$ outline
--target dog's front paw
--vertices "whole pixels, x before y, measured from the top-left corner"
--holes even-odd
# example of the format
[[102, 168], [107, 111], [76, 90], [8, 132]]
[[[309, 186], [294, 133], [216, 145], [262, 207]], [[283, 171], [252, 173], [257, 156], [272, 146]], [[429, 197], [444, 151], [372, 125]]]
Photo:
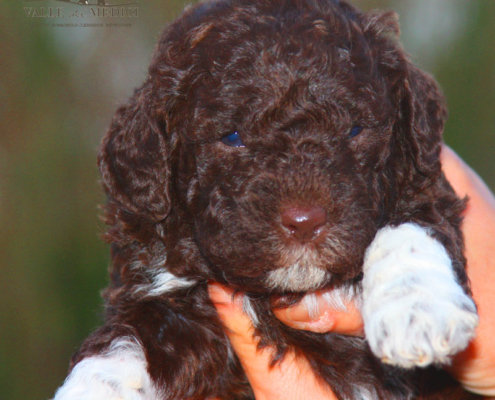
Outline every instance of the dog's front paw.
[[417, 366], [425, 366], [433, 363], [442, 364], [448, 363], [451, 356], [464, 349], [472, 338], [478, 321], [473, 302], [463, 292], [449, 299], [438, 299], [432, 294], [416, 288], [410, 288], [411, 292], [406, 295], [395, 293], [383, 294], [383, 299], [391, 302], [387, 305], [382, 305], [379, 310], [366, 310], [365, 315], [365, 327], [366, 337], [374, 354], [384, 362], [406, 368]]
[[84, 359], [76, 365], [62, 387], [57, 392], [53, 400], [156, 400], [161, 399], [146, 370], [146, 362], [142, 349], [136, 342], [129, 339], [121, 339], [112, 343], [109, 351], [104, 354]]
[[457, 283], [453, 273], [451, 261], [442, 245], [428, 235], [423, 228], [412, 224], [405, 224], [395, 228], [385, 228], [379, 232], [368, 250], [365, 260], [363, 286], [363, 313], [366, 337], [373, 353], [387, 363], [407, 368], [432, 364], [444, 364], [450, 362], [450, 357], [465, 348], [474, 335], [478, 320], [475, 304]]

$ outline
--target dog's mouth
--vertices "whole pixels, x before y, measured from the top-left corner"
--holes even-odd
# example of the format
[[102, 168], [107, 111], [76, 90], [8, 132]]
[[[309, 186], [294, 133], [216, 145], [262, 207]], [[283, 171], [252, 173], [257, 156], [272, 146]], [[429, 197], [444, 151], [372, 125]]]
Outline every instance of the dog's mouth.
[[325, 232], [319, 236], [319, 240], [306, 243], [299, 243], [284, 241], [279, 243], [273, 250], [278, 256], [271, 269], [265, 274], [265, 284], [267, 288], [276, 292], [309, 292], [319, 290], [331, 285], [338, 285], [355, 278], [361, 271], [362, 260], [359, 249], [350, 239], [351, 234], [341, 235], [334, 232]]
[[334, 220], [311, 240], [296, 240], [279, 228], [278, 224], [269, 220], [249, 224], [244, 222], [247, 218], [240, 220], [239, 224], [228, 225], [225, 229], [216, 231], [211, 229], [211, 225], [200, 226], [199, 245], [204, 258], [212, 265], [210, 270], [217, 280], [235, 288], [250, 293], [264, 293], [279, 294], [311, 292], [334, 285], [339, 285], [354, 278], [361, 272], [364, 253], [368, 240], [372, 235], [372, 229], [367, 229], [366, 218], [361, 218], [357, 223], [353, 213], [347, 212], [341, 220]]

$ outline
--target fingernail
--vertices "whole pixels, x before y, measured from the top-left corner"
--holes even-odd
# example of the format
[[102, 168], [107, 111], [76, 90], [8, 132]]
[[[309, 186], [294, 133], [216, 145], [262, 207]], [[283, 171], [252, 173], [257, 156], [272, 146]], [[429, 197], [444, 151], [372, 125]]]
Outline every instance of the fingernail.
[[308, 322], [312, 321], [312, 319], [310, 315], [308, 310], [304, 306], [299, 304], [293, 307], [287, 308], [286, 311], [286, 316], [289, 321], [296, 322]]
[[293, 320], [291, 325], [293, 328], [315, 332], [320, 333], [325, 333], [331, 331], [335, 327], [336, 321], [327, 311], [315, 319], [312, 319], [308, 316], [306, 320], [300, 321], [295, 321]]
[[208, 287], [209, 293], [211, 298], [218, 302], [224, 302], [229, 303], [232, 299], [232, 295], [233, 291], [217, 283], [212, 283], [208, 285]]

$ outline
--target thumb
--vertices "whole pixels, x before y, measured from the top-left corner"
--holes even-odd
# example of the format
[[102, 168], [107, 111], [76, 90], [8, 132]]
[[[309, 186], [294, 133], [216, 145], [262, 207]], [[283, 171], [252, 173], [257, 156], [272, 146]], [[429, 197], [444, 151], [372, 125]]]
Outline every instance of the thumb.
[[364, 336], [363, 320], [358, 305], [354, 302], [350, 300], [344, 302], [335, 300], [335, 290], [329, 289], [319, 291], [305, 296], [302, 301], [291, 307], [284, 309], [273, 310], [278, 319], [292, 328], [322, 333], [327, 332], [332, 332], [346, 335], [359, 336]]

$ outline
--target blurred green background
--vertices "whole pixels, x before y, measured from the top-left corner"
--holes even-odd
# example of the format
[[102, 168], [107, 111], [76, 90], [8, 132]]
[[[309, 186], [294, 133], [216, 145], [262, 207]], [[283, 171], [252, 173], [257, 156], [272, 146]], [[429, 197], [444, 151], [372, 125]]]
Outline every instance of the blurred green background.
[[[116, 108], [144, 78], [154, 44], [164, 24], [178, 15], [186, 2], [166, 0], [146, 0], [139, 2], [139, 18], [115, 19], [84, 18], [77, 22], [96, 23], [131, 23], [131, 27], [50, 27], [52, 23], [75, 22], [69, 18], [28, 18], [22, 7], [63, 6], [67, 12], [83, 7], [50, 1], [24, 3], [19, 0], [1, 0], [0, 10], [0, 399], [49, 399], [64, 379], [70, 356], [85, 336], [98, 325], [101, 306], [99, 292], [107, 283], [108, 248], [98, 237], [103, 228], [97, 217], [98, 207], [104, 200], [99, 187], [95, 160], [98, 143]], [[365, 9], [394, 8], [401, 16], [403, 42], [418, 64], [435, 74], [447, 96], [450, 116], [445, 135], [446, 141], [484, 178], [491, 188], [495, 187], [495, 1], [491, 0], [363, 0], [354, 2]]]

